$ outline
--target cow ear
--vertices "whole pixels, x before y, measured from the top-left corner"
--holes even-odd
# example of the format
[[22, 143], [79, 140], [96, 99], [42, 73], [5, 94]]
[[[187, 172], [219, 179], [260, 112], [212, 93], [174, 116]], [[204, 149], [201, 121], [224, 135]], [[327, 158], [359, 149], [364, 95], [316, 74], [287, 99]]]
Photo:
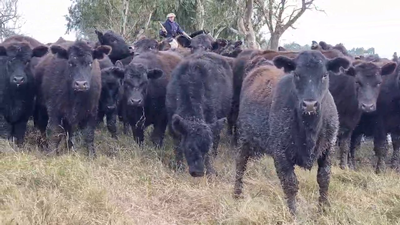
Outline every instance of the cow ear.
[[350, 66], [346, 71], [345, 69], [345, 74], [351, 76], [353, 76], [353, 78], [356, 74], [355, 68], [352, 66]]
[[67, 50], [62, 47], [58, 45], [52, 45], [50, 48], [50, 49], [52, 53], [53, 54], [57, 55], [58, 58], [67, 59], [68, 59], [68, 54]]
[[342, 68], [347, 69], [350, 65], [350, 61], [344, 58], [340, 57], [336, 57], [336, 58], [329, 60], [326, 65], [328, 71], [333, 71], [334, 73], [338, 73], [342, 70], [339, 68], [344, 67]]
[[187, 133], [188, 129], [188, 127], [187, 123], [182, 117], [177, 114], [175, 114], [172, 116], [171, 125], [173, 129], [173, 130], [183, 135]]
[[393, 62], [392, 62], [385, 64], [381, 69], [380, 74], [383, 76], [391, 74], [394, 72], [397, 66], [397, 63]]
[[104, 57], [103, 53], [104, 54], [108, 55], [112, 50], [112, 48], [110, 46], [102, 45], [98, 47], [94, 50], [93, 51], [93, 59], [103, 59]]
[[32, 57], [41, 57], [48, 53], [48, 47], [46, 46], [39, 46], [35, 48], [32, 51]]
[[115, 66], [120, 68], [124, 68], [124, 67], [123, 63], [119, 60], [118, 59], [115, 63]]
[[7, 55], [7, 51], [5, 47], [4, 46], [0, 46], [0, 56], [6, 56]]
[[283, 56], [276, 56], [273, 60], [274, 65], [279, 69], [284, 68], [284, 72], [287, 73], [288, 73], [296, 69], [296, 63], [291, 59], [287, 57]]
[[103, 44], [104, 40], [103, 38], [104, 36], [102, 32], [97, 30], [95, 30], [95, 32], [97, 36], [100, 43]]
[[123, 79], [125, 74], [125, 70], [126, 69], [122, 68], [115, 66], [116, 67], [112, 67], [111, 70], [113, 75], [118, 79]]
[[163, 71], [159, 69], [150, 69], [149, 71], [148, 69], [147, 75], [148, 79], [156, 79], [160, 78], [163, 74]]
[[220, 45], [218, 45], [220, 44], [216, 41], [212, 43], [212, 50], [214, 50], [218, 49]]

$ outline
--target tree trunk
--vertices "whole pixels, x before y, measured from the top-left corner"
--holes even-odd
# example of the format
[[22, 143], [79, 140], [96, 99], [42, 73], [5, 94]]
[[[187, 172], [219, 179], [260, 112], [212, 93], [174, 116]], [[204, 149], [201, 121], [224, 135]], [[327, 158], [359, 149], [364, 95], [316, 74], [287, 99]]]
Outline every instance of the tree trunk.
[[273, 32], [272, 34], [271, 32], [271, 36], [268, 44], [268, 49], [275, 50], [277, 50], [279, 45], [279, 40], [281, 36], [279, 33]]
[[122, 36], [125, 36], [126, 32], [126, 28], [128, 19], [129, 5], [129, 0], [124, 0], [123, 5], [123, 10], [122, 15], [123, 15], [122, 19], [123, 18], [122, 28], [121, 30]]
[[195, 28], [196, 26], [196, 31], [205, 29], [204, 28], [204, 23], [205, 11], [204, 7], [203, 0], [196, 0], [196, 20], [197, 22]]
[[256, 36], [253, 27], [251, 19], [253, 14], [253, 0], [247, 0], [246, 3], [245, 13], [243, 18], [240, 18], [238, 24], [239, 30], [241, 30], [241, 32], [245, 34], [245, 44], [246, 44], [248, 48], [257, 49], [259, 49], [259, 46], [256, 40]]

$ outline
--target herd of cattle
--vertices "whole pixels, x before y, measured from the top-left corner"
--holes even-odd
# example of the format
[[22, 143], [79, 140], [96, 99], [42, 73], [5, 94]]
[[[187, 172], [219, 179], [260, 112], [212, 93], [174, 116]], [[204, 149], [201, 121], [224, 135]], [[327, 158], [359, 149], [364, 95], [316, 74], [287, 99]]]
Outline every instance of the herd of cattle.
[[176, 37], [179, 47], [172, 49], [169, 40], [159, 41], [143, 37], [131, 46], [119, 35], [111, 31], [103, 32], [95, 30], [99, 41], [95, 43], [84, 40], [68, 41], [61, 38], [54, 43], [43, 44], [30, 37], [18, 35], [10, 37], [0, 44], [0, 134], [2, 138], [14, 140], [19, 147], [23, 144], [28, 120], [33, 117], [34, 125], [42, 133], [38, 145], [47, 153], [57, 152], [62, 138], [67, 137], [68, 147], [72, 147], [74, 131], [81, 128], [90, 157], [95, 157], [94, 135], [96, 127], [106, 117], [107, 127], [112, 137], [117, 139], [117, 119], [124, 124], [124, 133], [129, 132], [129, 125], [137, 144], [143, 144], [145, 127], [154, 126], [150, 139], [156, 147], [161, 147], [167, 127], [174, 141], [177, 167], [182, 169], [184, 157], [188, 165], [190, 175], [196, 177], [217, 173], [212, 164], [217, 152], [221, 132], [226, 121], [233, 144], [238, 147], [234, 193], [236, 197], [241, 195], [243, 185], [242, 181], [248, 159], [265, 154], [272, 155], [291, 213], [296, 213], [295, 198], [298, 191], [298, 183], [294, 170], [295, 165], [310, 170], [316, 161], [318, 165], [317, 179], [320, 189], [319, 202], [324, 205], [328, 204], [328, 190], [333, 147], [338, 143], [340, 151], [340, 168], [355, 167], [355, 151], [360, 145], [362, 135], [373, 137], [375, 154], [378, 158], [376, 172], [382, 172], [385, 167], [385, 159], [388, 150], [387, 135], [391, 134], [394, 152], [391, 166], [396, 169], [399, 163], [400, 131], [400, 82], [397, 59], [390, 60], [376, 57], [356, 57], [349, 55], [342, 44], [334, 46], [314, 41], [310, 50], [298, 52], [288, 51], [281, 47], [276, 51], [268, 50], [242, 49], [242, 41], [215, 40], [203, 31], [195, 32], [190, 40], [182, 36]]

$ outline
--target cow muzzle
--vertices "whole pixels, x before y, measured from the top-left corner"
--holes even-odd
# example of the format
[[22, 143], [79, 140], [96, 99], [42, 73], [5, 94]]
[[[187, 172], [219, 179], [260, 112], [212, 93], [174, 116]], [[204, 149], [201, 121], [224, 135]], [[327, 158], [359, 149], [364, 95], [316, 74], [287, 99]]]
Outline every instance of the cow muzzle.
[[318, 107], [318, 101], [310, 100], [304, 100], [303, 102], [302, 100], [301, 107], [303, 111], [303, 114], [309, 115], [313, 115], [317, 113]]

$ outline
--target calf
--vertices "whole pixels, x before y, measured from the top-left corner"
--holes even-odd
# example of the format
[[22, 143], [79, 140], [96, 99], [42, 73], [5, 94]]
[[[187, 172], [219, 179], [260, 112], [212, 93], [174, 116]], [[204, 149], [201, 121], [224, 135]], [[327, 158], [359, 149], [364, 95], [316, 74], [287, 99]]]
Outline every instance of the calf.
[[41, 132], [43, 137], [46, 135], [46, 127], [49, 141], [47, 151], [50, 152], [57, 152], [61, 137], [67, 132], [69, 136], [69, 147], [72, 147], [73, 132], [77, 126], [84, 130], [85, 143], [89, 153], [89, 157], [92, 158], [96, 156], [94, 145], [94, 132], [96, 124], [97, 112], [101, 89], [101, 74], [98, 59], [102, 59], [104, 54], [108, 54], [112, 49], [107, 46], [100, 46], [95, 49], [91, 48], [85, 41], [77, 41], [67, 48], [57, 45], [51, 46], [51, 50], [54, 55], [48, 55], [37, 67], [35, 71], [35, 78], [38, 79], [39, 89], [35, 124]]
[[352, 161], [348, 161], [349, 150], [352, 132], [353, 132], [360, 120], [362, 113], [370, 113], [376, 111], [376, 104], [382, 81], [382, 77], [391, 74], [396, 68], [396, 63], [392, 62], [387, 63], [382, 66], [372, 62], [356, 61], [353, 64], [345, 73], [334, 76], [330, 76], [330, 81], [329, 90], [334, 98], [335, 103], [339, 114], [339, 118], [340, 126], [338, 134], [338, 142], [340, 150], [340, 168], [345, 169], [348, 165], [353, 169]]
[[121, 70], [115, 67], [109, 67], [101, 70], [101, 93], [99, 102], [98, 115], [99, 122], [102, 123], [105, 115], [107, 122], [107, 127], [113, 138], [117, 139], [117, 128], [116, 124], [117, 112], [117, 104], [119, 100], [120, 96], [120, 88], [124, 74]]
[[158, 147], [162, 146], [167, 123], [167, 117], [165, 105], [166, 88], [171, 76], [172, 71], [182, 59], [175, 53], [161, 52], [146, 52], [134, 57], [131, 63], [124, 68], [122, 64], [117, 61], [117, 67], [124, 73], [123, 84], [123, 92], [120, 104], [120, 115], [124, 123], [129, 123], [131, 127], [134, 137], [138, 144], [142, 144], [144, 139], [144, 129], [152, 124], [154, 128], [151, 138], [152, 142]]
[[[378, 159], [376, 164], [375, 171], [377, 173], [382, 173], [385, 169], [385, 161], [388, 149], [387, 135], [391, 133], [393, 148], [392, 168], [397, 169], [399, 168], [399, 160], [400, 154], [399, 150], [400, 146], [400, 129], [398, 125], [400, 122], [400, 106], [398, 101], [400, 94], [399, 74], [400, 70], [398, 66], [394, 73], [383, 77], [383, 79], [377, 101], [375, 112], [368, 114], [363, 114], [359, 123], [353, 133], [351, 138], [350, 153], [350, 161], [354, 166], [355, 162], [355, 152], [361, 143], [362, 134], [374, 138], [374, 152]], [[375, 73], [384, 73], [384, 68], [388, 69], [388, 65], [393, 63], [386, 63], [386, 65], [381, 68], [375, 68]]]
[[213, 155], [216, 156], [219, 143], [220, 133], [230, 109], [232, 94], [232, 69], [228, 62], [221, 56], [215, 53], [205, 52], [200, 52], [190, 56], [184, 61], [177, 66], [172, 75], [172, 79], [167, 88], [167, 94], [166, 103], [168, 114], [169, 130], [173, 138], [176, 151], [176, 159], [178, 167], [182, 167], [183, 155], [185, 155], [189, 169], [190, 176], [199, 177], [204, 175], [204, 166], [207, 174], [214, 174], [215, 172], [211, 163], [209, 151], [213, 147]]
[[0, 44], [0, 107], [0, 137], [9, 139], [15, 137], [17, 145], [20, 146], [23, 144], [26, 130], [27, 123], [33, 112], [35, 92], [31, 61], [34, 57], [38, 58], [46, 54], [48, 50], [47, 46], [41, 45], [34, 47], [28, 42], [8, 39], [8, 42]]
[[298, 191], [298, 183], [294, 170], [295, 164], [310, 171], [315, 161], [318, 161], [318, 171], [317, 180], [320, 187], [320, 203], [328, 203], [328, 189], [330, 177], [331, 149], [335, 142], [339, 126], [338, 115], [333, 98], [329, 91], [329, 71], [339, 72], [340, 67], [347, 68], [350, 63], [347, 59], [339, 57], [329, 60], [319, 51], [304, 51], [293, 59], [283, 56], [277, 56], [272, 60], [277, 68], [283, 68], [287, 75], [283, 76], [281, 72], [270, 66], [260, 67], [254, 71], [254, 75], [245, 78], [240, 102], [242, 106], [239, 112], [238, 129], [240, 137], [240, 150], [236, 164], [235, 196], [239, 196], [242, 191], [242, 179], [246, 166], [249, 157], [262, 153], [271, 154], [275, 162], [275, 167], [286, 197], [290, 212], [294, 214], [296, 212], [295, 197]]

